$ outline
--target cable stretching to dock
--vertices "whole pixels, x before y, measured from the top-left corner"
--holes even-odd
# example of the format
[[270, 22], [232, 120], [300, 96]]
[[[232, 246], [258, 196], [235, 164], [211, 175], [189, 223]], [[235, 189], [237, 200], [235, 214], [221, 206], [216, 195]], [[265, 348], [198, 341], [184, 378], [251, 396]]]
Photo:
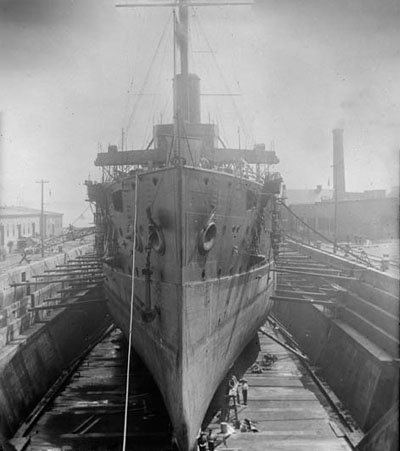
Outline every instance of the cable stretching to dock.
[[[338, 249], [341, 250], [354, 258], [364, 264], [366, 264], [371, 267], [375, 267], [368, 261], [366, 261], [356, 254], [345, 248], [339, 245], [332, 240], [327, 237], [314, 228], [297, 215], [295, 214], [293, 210], [289, 207], [280, 199], [279, 204], [282, 206], [300, 222], [306, 227], [321, 238], [333, 245]], [[291, 239], [295, 239], [293, 236]]]
[[129, 330], [128, 351], [127, 371], [126, 382], [126, 387], [125, 406], [124, 423], [123, 444], [122, 451], [126, 451], [127, 425], [128, 410], [129, 400], [129, 388], [131, 356], [132, 333], [133, 317], [133, 309], [135, 278], [135, 266], [136, 244], [137, 211], [138, 191], [138, 173], [136, 173], [135, 188], [135, 202], [133, 236], [132, 265], [132, 277], [131, 288], [130, 311], [130, 321]]

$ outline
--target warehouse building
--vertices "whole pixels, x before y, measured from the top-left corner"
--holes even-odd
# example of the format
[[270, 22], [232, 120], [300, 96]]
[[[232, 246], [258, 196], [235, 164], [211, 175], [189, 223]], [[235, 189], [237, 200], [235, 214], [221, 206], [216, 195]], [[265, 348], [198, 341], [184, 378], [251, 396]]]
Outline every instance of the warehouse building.
[[[41, 234], [41, 210], [24, 207], [0, 207], [0, 247], [9, 252], [17, 248], [18, 241], [24, 238], [40, 238]], [[62, 224], [63, 214], [49, 211], [43, 211], [43, 225], [44, 239], [62, 234]]]

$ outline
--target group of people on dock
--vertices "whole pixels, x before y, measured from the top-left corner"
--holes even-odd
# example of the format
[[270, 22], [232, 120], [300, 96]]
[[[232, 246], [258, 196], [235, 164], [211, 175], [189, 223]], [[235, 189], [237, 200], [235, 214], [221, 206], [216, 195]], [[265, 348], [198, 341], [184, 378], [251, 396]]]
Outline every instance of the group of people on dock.
[[[243, 378], [238, 381], [234, 374], [229, 381], [229, 391], [227, 397], [227, 405], [222, 409], [220, 420], [225, 421], [226, 417], [229, 416], [229, 410], [232, 408], [231, 403], [233, 402], [235, 405], [235, 411], [236, 409], [236, 405], [247, 405], [248, 393], [248, 388], [249, 388], [247, 379]], [[199, 451], [214, 451], [216, 444], [216, 438], [211, 428], [208, 432], [200, 431], [197, 440], [197, 446]], [[240, 391], [242, 395], [243, 404], [241, 404]], [[236, 415], [236, 421], [239, 425], [237, 417], [237, 412]], [[222, 440], [224, 441], [224, 437]]]

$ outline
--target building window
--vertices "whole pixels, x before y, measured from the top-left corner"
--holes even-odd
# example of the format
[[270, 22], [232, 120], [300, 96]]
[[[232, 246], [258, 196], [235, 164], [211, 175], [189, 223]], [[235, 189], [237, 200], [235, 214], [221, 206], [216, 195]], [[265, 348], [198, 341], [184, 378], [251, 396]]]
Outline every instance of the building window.
[[8, 238], [9, 236], [9, 225], [6, 226], [6, 232]]
[[15, 237], [15, 224], [13, 224], [12, 227], [12, 236]]

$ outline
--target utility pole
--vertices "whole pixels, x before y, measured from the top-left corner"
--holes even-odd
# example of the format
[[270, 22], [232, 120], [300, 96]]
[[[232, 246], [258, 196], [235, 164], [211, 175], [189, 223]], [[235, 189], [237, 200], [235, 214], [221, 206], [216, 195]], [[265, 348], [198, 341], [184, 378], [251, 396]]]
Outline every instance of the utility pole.
[[40, 227], [41, 247], [41, 256], [44, 257], [44, 238], [45, 234], [44, 225], [44, 184], [49, 183], [49, 181], [46, 181], [42, 179], [42, 180], [35, 182], [41, 184], [41, 206]]

